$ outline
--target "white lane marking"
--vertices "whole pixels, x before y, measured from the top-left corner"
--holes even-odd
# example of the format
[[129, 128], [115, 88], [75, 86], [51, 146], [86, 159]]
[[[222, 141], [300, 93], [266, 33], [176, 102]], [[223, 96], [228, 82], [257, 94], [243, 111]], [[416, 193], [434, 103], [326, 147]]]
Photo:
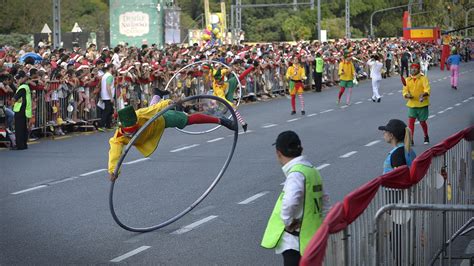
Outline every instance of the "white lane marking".
[[463, 103], [456, 103], [455, 106], [459, 106]]
[[442, 79], [438, 79], [437, 81], [442, 81]]
[[198, 146], [201, 144], [192, 144], [194, 145], [184, 146], [185, 147], [175, 149], [170, 151], [171, 153], [172, 151], [172, 153], [181, 151], [193, 148]]
[[393, 95], [395, 93], [391, 92], [389, 93], [387, 94], [389, 95]]
[[115, 258], [110, 261], [111, 262], [119, 262], [137, 254], [141, 252], [150, 248], [152, 246], [142, 246], [125, 254]]
[[186, 233], [201, 225], [218, 217], [219, 216], [212, 215], [197, 221], [193, 223], [183, 227], [171, 233], [172, 234], [181, 234]]
[[359, 104], [364, 103], [361, 101], [359, 101], [355, 103], [356, 105]]
[[461, 102], [465, 103], [469, 101], [469, 100], [470, 99], [466, 99]]
[[448, 77], [444, 77], [443, 80], [446, 80], [447, 78]]
[[380, 142], [380, 140], [377, 140], [370, 142], [365, 145], [367, 147], [373, 146], [374, 145]]
[[132, 161], [124, 163], [122, 164], [128, 165], [144, 161], [151, 159], [149, 158], [142, 158], [140, 159], [139, 159]]
[[63, 179], [59, 180], [48, 183], [50, 185], [54, 185], [65, 182], [74, 180], [80, 177], [78, 176], [72, 176], [74, 177], [70, 177]]
[[357, 153], [357, 151], [352, 151], [345, 154], [340, 156], [339, 158], [347, 158]]
[[402, 90], [398, 90], [398, 92], [402, 92]]
[[445, 109], [445, 111], [450, 110], [454, 109], [452, 108], [454, 107], [449, 107]]
[[262, 126], [262, 128], [269, 128], [277, 126], [279, 124], [270, 124]]
[[286, 121], [288, 122], [293, 122], [301, 119], [299, 118], [293, 118], [295, 119], [290, 119]]
[[34, 187], [19, 191], [11, 193], [12, 195], [16, 195], [28, 192], [39, 189], [46, 187], [48, 186], [46, 185], [40, 185], [35, 187]]
[[243, 205], [244, 205], [248, 204], [265, 195], [270, 192], [268, 191], [263, 191], [265, 192], [261, 192], [246, 199], [238, 203], [238, 204]]
[[211, 143], [216, 142], [225, 139], [222, 137], [218, 138], [217, 138], [209, 140], [206, 142]]
[[79, 175], [80, 176], [82, 177], [90, 175], [104, 171], [106, 171], [106, 169], [101, 169], [97, 170], [89, 172]]
[[368, 101], [372, 101], [372, 99], [370, 98], [368, 99], [366, 100]]
[[255, 131], [251, 130], [247, 130], [246, 132], [242, 131], [239, 132], [238, 135], [246, 134], [247, 132], [247, 134]]
[[439, 111], [438, 114], [440, 114], [444, 113], [444, 111]]
[[316, 167], [317, 170], [320, 170], [326, 167], [330, 166], [330, 164], [329, 164], [325, 163], [327, 164], [323, 164], [321, 165]]
[[325, 110], [320, 112], [321, 114], [333, 111], [335, 109], [327, 109], [329, 110]]
[[344, 105], [344, 106], [339, 107], [342, 109], [349, 107], [348, 106], [348, 105]]
[[437, 115], [430, 115], [428, 118], [430, 119], [435, 117]]
[[318, 115], [316, 114], [318, 113], [313, 113], [306, 116], [310, 117]]
[[473, 100], [474, 98], [474, 96], [472, 96], [467, 99]]

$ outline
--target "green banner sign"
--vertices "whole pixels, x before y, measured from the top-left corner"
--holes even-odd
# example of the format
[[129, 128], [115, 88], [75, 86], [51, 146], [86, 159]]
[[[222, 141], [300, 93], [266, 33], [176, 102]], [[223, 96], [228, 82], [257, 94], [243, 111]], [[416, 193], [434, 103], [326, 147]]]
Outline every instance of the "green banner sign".
[[159, 48], [163, 46], [164, 40], [164, 11], [165, 5], [164, 0], [110, 0], [110, 41], [112, 47], [120, 43], [127, 43], [131, 46], [140, 46], [143, 44], [157, 44]]

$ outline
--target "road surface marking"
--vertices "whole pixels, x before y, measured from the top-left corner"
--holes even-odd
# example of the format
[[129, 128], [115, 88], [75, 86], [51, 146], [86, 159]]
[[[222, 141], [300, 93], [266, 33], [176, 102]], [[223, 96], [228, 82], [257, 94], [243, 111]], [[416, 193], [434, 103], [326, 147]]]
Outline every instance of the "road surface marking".
[[311, 113], [313, 114], [309, 114], [308, 117], [316, 116], [318, 114], [316, 113]]
[[321, 165], [316, 167], [317, 170], [320, 170], [326, 167], [330, 166], [330, 164], [329, 164], [325, 163], [327, 164], [323, 164]]
[[355, 103], [356, 105], [359, 104], [364, 103], [361, 101], [359, 101]]
[[261, 192], [246, 199], [238, 203], [238, 204], [243, 205], [244, 205], [248, 204], [265, 195], [270, 192], [268, 191], [265, 191]]
[[414, 123], [417, 125], [421, 123], [418, 121]]
[[428, 118], [430, 119], [435, 117], [437, 115], [430, 115]]
[[142, 246], [125, 254], [115, 258], [110, 261], [111, 262], [119, 262], [137, 254], [150, 248], [152, 246]]
[[452, 108], [454, 107], [449, 107], [445, 109], [445, 111], [450, 110], [454, 109]]
[[357, 153], [357, 151], [352, 151], [345, 154], [340, 156], [339, 158], [347, 158]]
[[442, 81], [442, 79], [438, 79], [437, 81]]
[[12, 195], [16, 195], [28, 192], [39, 189], [46, 187], [48, 186], [46, 185], [41, 185], [27, 189], [11, 193]]
[[456, 103], [455, 106], [459, 106], [463, 103]]
[[186, 233], [205, 223], [214, 219], [218, 217], [219, 216], [212, 215], [197, 221], [193, 223], [183, 227], [171, 233], [172, 234], [181, 234]]
[[292, 122], [302, 119], [300, 118], [293, 118], [295, 119], [290, 119], [286, 121], [288, 122]]
[[330, 112], [334, 110], [335, 109], [327, 109], [329, 110], [325, 110], [320, 112], [321, 114], [324, 113]]
[[242, 131], [241, 130], [238, 134], [240, 135], [248, 133], [255, 132], [252, 130], [247, 130], [246, 132]]
[[387, 94], [389, 95], [393, 95], [395, 93], [391, 92], [389, 93]]
[[206, 142], [211, 143], [216, 142], [225, 139], [222, 137], [218, 138], [217, 138], [209, 140]]
[[71, 136], [61, 136], [59, 137], [54, 137], [54, 140], [60, 140], [64, 139], [71, 138]]
[[443, 80], [446, 80], [447, 78], [448, 77], [444, 77]]
[[142, 158], [140, 159], [139, 159], [132, 161], [124, 163], [122, 164], [127, 165], [132, 164], [148, 160], [151, 158]]
[[90, 175], [104, 171], [106, 171], [106, 169], [100, 169], [98, 170], [97, 170], [85, 173], [80, 175], [82, 177]]
[[262, 128], [269, 128], [277, 126], [279, 124], [270, 124], [262, 126]]
[[364, 146], [368, 147], [372, 146], [380, 142], [380, 140], [377, 140], [370, 142]]
[[465, 103], [469, 101], [469, 99], [465, 99], [467, 100], [464, 100], [461, 102]]
[[442, 114], [446, 111], [439, 111], [438, 114]]
[[402, 90], [398, 90], [398, 92], [402, 92]]
[[201, 144], [192, 144], [194, 145], [184, 146], [185, 147], [175, 149], [170, 151], [171, 153], [172, 151], [172, 153], [181, 151], [193, 148], [198, 146]]
[[348, 106], [348, 105], [344, 105], [344, 106], [339, 107], [342, 109], [349, 107]]
[[49, 182], [48, 184], [50, 185], [54, 185], [65, 182], [74, 180], [75, 179], [79, 178], [79, 176], [72, 176], [74, 177], [70, 177], [55, 181]]

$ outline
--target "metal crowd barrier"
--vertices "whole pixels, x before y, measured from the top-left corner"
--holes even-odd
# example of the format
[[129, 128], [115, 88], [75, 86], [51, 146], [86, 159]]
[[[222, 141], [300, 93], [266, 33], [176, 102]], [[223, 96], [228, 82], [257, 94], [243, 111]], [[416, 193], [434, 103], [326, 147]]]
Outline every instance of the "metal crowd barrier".
[[[388, 204], [453, 204], [466, 206], [474, 203], [474, 192], [473, 169], [471, 157], [472, 143], [463, 139], [442, 156], [433, 157], [428, 171], [422, 180], [415, 185], [407, 189], [393, 189], [380, 187], [371, 202], [360, 216], [344, 230], [338, 233], [329, 235], [325, 257], [324, 265], [427, 265], [446, 241], [473, 216], [474, 212], [456, 212], [447, 217], [446, 213], [407, 211], [392, 210], [378, 220], [383, 224], [376, 230], [374, 217], [379, 209]], [[376, 246], [377, 236], [380, 245]], [[380, 258], [377, 263], [374, 258]]]

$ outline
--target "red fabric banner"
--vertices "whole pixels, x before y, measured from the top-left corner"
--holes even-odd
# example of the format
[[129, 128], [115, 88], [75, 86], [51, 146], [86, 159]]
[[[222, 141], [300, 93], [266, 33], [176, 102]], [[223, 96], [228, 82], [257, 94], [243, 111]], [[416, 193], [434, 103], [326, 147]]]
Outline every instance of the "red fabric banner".
[[300, 262], [300, 266], [318, 266], [323, 264], [329, 235], [339, 232], [344, 229], [361, 215], [370, 203], [381, 185], [390, 188], [405, 189], [417, 184], [426, 174], [430, 166], [433, 157], [443, 155], [447, 151], [453, 147], [463, 139], [470, 141], [474, 141], [474, 125], [449, 137], [440, 143], [434, 146], [418, 156], [414, 160], [410, 169], [406, 166], [399, 167], [390, 172], [376, 178], [346, 195], [342, 202], [337, 202], [331, 209], [318, 230], [309, 243]]

